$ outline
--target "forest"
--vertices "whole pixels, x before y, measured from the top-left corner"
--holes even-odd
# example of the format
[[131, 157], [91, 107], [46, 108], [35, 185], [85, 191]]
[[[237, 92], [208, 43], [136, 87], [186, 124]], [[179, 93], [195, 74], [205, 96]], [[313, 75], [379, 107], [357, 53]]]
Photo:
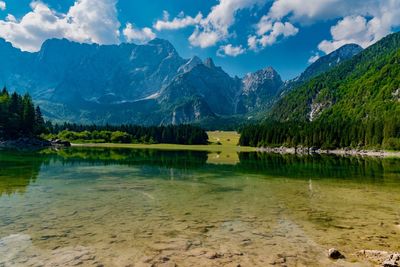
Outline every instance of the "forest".
[[400, 150], [400, 117], [393, 116], [385, 119], [371, 119], [363, 121], [339, 118], [333, 119], [321, 119], [311, 122], [301, 122], [289, 121], [285, 122], [271, 121], [267, 121], [259, 125], [250, 125], [242, 128], [239, 144], [243, 146], [266, 147], [275, 147], [279, 146], [292, 147], [296, 147], [300, 146], [307, 147], [312, 147], [324, 149], [347, 148], [387, 149], [390, 150]]
[[23, 96], [16, 93], [9, 93], [5, 87], [0, 94], [0, 139], [10, 139], [25, 136], [37, 136], [47, 131], [40, 107], [34, 105], [31, 98], [27, 93]]

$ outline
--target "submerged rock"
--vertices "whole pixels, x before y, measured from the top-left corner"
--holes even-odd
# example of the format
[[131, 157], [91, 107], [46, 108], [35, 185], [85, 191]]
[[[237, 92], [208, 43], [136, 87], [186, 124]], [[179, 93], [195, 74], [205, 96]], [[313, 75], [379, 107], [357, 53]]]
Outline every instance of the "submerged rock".
[[344, 259], [345, 257], [341, 252], [334, 248], [330, 248], [332, 249], [329, 249], [328, 253], [328, 257], [332, 259]]
[[376, 263], [384, 267], [399, 267], [400, 265], [400, 253], [394, 253], [385, 251], [373, 250], [362, 250], [358, 252], [357, 251], [356, 255], [361, 256], [372, 262]]
[[56, 140], [52, 140], [50, 141], [53, 146], [57, 146], [70, 147], [71, 145], [71, 143], [70, 142], [58, 139], [54, 139]]
[[400, 265], [400, 253], [393, 253], [395, 254], [391, 254], [383, 263], [383, 267], [399, 267]]

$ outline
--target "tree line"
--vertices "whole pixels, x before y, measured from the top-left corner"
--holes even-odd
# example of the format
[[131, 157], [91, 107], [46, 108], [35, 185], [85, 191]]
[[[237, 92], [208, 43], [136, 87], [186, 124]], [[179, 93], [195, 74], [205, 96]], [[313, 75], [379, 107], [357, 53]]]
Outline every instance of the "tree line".
[[70, 123], [58, 124], [54, 124], [49, 121], [45, 121], [39, 106], [35, 106], [29, 94], [21, 95], [15, 92], [11, 93], [5, 87], [0, 93], [0, 139], [16, 139], [20, 137], [42, 137], [46, 139], [61, 139], [67, 141], [71, 141], [111, 143], [162, 143], [191, 145], [208, 144], [208, 135], [203, 129], [197, 126], [187, 125], [152, 126], [148, 127], [133, 125], [81, 125]]
[[23, 95], [23, 96], [15, 92], [11, 94], [4, 87], [0, 94], [0, 139], [4, 139], [17, 138], [23, 136], [38, 136], [46, 131], [45, 121], [44, 120], [39, 106], [35, 106], [31, 98], [28, 94]]
[[46, 138], [57, 138], [73, 142], [110, 143], [145, 143], [149, 144], [162, 143], [174, 144], [195, 145], [208, 144], [208, 136], [204, 129], [197, 126], [189, 125], [148, 126], [150, 127], [134, 125], [83, 125], [77, 124], [65, 123], [63, 124], [48, 124], [48, 128], [49, 134]]
[[318, 120], [311, 122], [302, 122], [288, 121], [284, 122], [274, 121], [268, 121], [258, 125], [249, 125], [241, 129], [241, 136], [239, 144], [243, 146], [266, 147], [274, 147], [278, 146], [295, 147], [301, 146], [306, 147], [312, 147], [324, 149], [347, 148], [371, 148], [400, 150], [400, 120], [399, 116], [389, 116], [391, 117], [370, 119], [362, 121], [347, 119]]

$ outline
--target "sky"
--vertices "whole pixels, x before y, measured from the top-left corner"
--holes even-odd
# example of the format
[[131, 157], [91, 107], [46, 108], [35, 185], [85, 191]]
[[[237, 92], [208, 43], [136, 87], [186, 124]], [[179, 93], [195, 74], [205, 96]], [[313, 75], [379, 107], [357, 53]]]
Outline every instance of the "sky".
[[310, 64], [320, 57], [348, 43], [357, 43], [365, 48], [387, 35], [400, 29], [400, 0], [153, 0], [149, 1], [125, 0], [0, 0], [0, 37], [5, 39], [21, 50], [32, 52], [38, 51], [44, 41], [50, 38], [64, 38], [83, 43], [116, 44], [123, 42], [142, 44], [154, 38], [163, 38], [171, 42], [182, 57], [189, 58], [196, 55], [202, 58], [212, 57], [216, 63], [231, 75], [243, 76], [247, 73], [270, 66], [276, 69], [285, 80], [296, 77]]

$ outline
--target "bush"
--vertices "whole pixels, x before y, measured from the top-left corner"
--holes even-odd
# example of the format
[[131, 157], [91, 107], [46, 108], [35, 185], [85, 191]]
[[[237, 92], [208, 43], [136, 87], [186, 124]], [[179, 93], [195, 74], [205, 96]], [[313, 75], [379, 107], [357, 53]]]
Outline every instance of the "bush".
[[132, 141], [132, 136], [127, 133], [119, 131], [118, 131], [111, 133], [111, 142], [114, 143], [131, 143]]
[[400, 150], [400, 138], [386, 138], [388, 139], [384, 139], [383, 144], [384, 149], [393, 150]]

